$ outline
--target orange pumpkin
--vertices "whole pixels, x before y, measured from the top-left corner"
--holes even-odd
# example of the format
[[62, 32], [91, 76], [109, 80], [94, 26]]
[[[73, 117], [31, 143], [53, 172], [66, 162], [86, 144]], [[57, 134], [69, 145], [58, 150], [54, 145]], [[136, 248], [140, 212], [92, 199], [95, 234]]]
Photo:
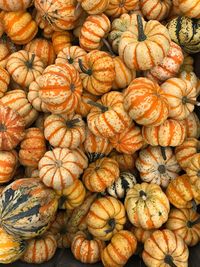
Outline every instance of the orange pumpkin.
[[71, 32], [67, 31], [55, 31], [52, 35], [52, 40], [53, 48], [57, 56], [60, 53], [64, 48], [69, 47], [71, 46], [72, 38]]
[[98, 136], [105, 138], [109, 138], [114, 136], [118, 133], [120, 133], [126, 129], [130, 124], [131, 122], [130, 118], [126, 112], [124, 108], [123, 103], [124, 98], [122, 93], [120, 92], [113, 91], [108, 93], [107, 93], [102, 96], [101, 99], [94, 103], [93, 104], [95, 107], [91, 109], [91, 110], [87, 117], [88, 128], [90, 129], [92, 133]]
[[25, 126], [25, 122], [23, 118], [14, 110], [8, 107], [0, 105], [0, 150], [11, 150], [17, 146], [19, 142], [23, 140], [25, 134], [24, 132]]
[[80, 0], [76, 1], [80, 4], [81, 4], [82, 8], [89, 14], [93, 15], [100, 14], [105, 11], [108, 6], [109, 2], [109, 0], [93, 0], [92, 2], [88, 0]]
[[18, 155], [17, 155], [16, 151], [12, 150], [10, 151], [0, 151], [0, 184], [2, 184], [10, 181], [13, 177], [17, 168], [18, 159]]
[[199, 194], [200, 186], [200, 152], [192, 157], [188, 163], [186, 170], [186, 172], [190, 180], [190, 182], [193, 186], [193, 190], [195, 198], [200, 201], [200, 192]]
[[89, 101], [95, 101], [97, 100], [97, 96], [91, 94], [87, 92], [83, 91], [83, 93], [76, 109], [75, 112], [83, 117], [85, 117], [86, 118], [90, 111], [93, 106], [90, 103], [89, 105]]
[[117, 161], [119, 166], [120, 172], [127, 171], [125, 172], [130, 172], [132, 173], [135, 167], [135, 162], [138, 156], [137, 153], [131, 154], [118, 153], [117, 151], [113, 151], [112, 153], [111, 151], [110, 158], [111, 158]]
[[164, 96], [165, 96], [163, 91], [158, 84], [146, 78], [137, 78], [132, 81], [128, 87], [124, 92], [124, 106], [130, 117], [138, 123], [147, 126], [157, 126], [163, 123], [167, 119], [169, 112], [168, 103]]
[[32, 18], [31, 14], [27, 12], [20, 10], [21, 11], [9, 12], [5, 12], [3, 15], [3, 21], [4, 29], [6, 33], [15, 44], [23, 45], [29, 43], [35, 36], [37, 34], [38, 28], [36, 23]]
[[141, 228], [132, 227], [131, 230], [131, 231], [135, 236], [138, 242], [142, 243], [146, 243], [145, 242], [151, 235], [155, 230], [154, 229], [150, 230], [146, 230]]
[[43, 38], [36, 38], [27, 44], [24, 48], [27, 52], [33, 53], [38, 57], [41, 59], [45, 66], [50, 65], [54, 63], [56, 57], [52, 43], [48, 41]]
[[78, 72], [72, 65], [68, 64], [58, 64], [54, 65], [51, 65], [47, 67], [43, 73], [42, 77], [39, 81], [39, 85], [40, 87], [39, 92], [39, 96], [46, 105], [47, 109], [51, 112], [55, 114], [66, 113], [72, 113], [76, 108], [80, 99], [82, 92], [82, 85], [80, 77]]
[[77, 157], [73, 152], [66, 148], [56, 148], [51, 151], [47, 151], [44, 155], [39, 162], [38, 166], [39, 172], [39, 176], [42, 181], [46, 186], [54, 188], [56, 190], [62, 190], [66, 188], [68, 186], [72, 185], [73, 183], [79, 176], [82, 171], [82, 169], [77, 161]]
[[137, 240], [133, 233], [129, 231], [125, 230], [120, 230], [122, 231], [117, 232], [112, 238], [110, 242], [107, 246], [103, 251], [101, 255], [102, 262], [104, 266], [110, 267], [113, 266], [118, 267], [125, 266], [129, 258], [133, 255], [136, 250], [137, 246]]
[[[83, 24], [88, 16], [88, 13], [84, 12], [82, 14], [77, 21], [75, 28], [73, 30], [73, 35], [75, 38], [79, 38], [81, 29]], [[77, 5], [79, 5], [78, 3]]]
[[178, 77], [182, 79], [186, 80], [192, 83], [192, 84], [197, 90], [198, 82], [198, 78], [194, 72], [183, 71], [179, 73]]
[[75, 258], [81, 262], [90, 264], [98, 262], [101, 258], [101, 254], [105, 246], [105, 242], [92, 237], [92, 235], [82, 232], [77, 232], [72, 241], [71, 248], [71, 250]]
[[198, 117], [195, 112], [192, 112], [184, 121], [184, 122], [186, 126], [186, 136], [189, 138], [194, 138], [198, 139], [200, 136], [200, 121]]
[[1, 9], [5, 11], [17, 11], [26, 10], [32, 3], [32, 1], [30, 0], [0, 0], [0, 9]]
[[91, 206], [88, 214], [87, 215], [87, 223], [89, 232], [94, 236], [101, 240], [107, 241], [111, 239], [114, 234], [123, 229], [126, 219], [125, 210], [123, 205], [120, 201], [113, 197], [107, 196], [109, 197], [102, 197], [94, 201]]
[[119, 169], [118, 164], [115, 160], [105, 157], [101, 159], [97, 159], [94, 163], [89, 164], [88, 168], [84, 171], [82, 179], [84, 184], [89, 191], [93, 192], [102, 192], [108, 187], [112, 185], [115, 180], [119, 177]]
[[98, 15], [91, 15], [87, 17], [81, 29], [79, 39], [80, 46], [85, 50], [88, 51], [99, 49], [103, 46], [103, 39], [106, 38], [110, 30], [111, 24], [110, 26], [110, 21], [106, 15], [105, 14], [102, 14]]
[[21, 51], [16, 52], [9, 56], [6, 66], [7, 69], [11, 76], [14, 81], [23, 87], [28, 87], [32, 81], [34, 81], [37, 77], [41, 75], [44, 69], [44, 64], [40, 59], [39, 57], [35, 56], [35, 54], [34, 53], [30, 53], [24, 50], [19, 50]]
[[76, 114], [75, 115], [71, 114], [69, 114], [65, 119], [58, 115], [54, 115], [52, 114], [45, 119], [44, 126], [44, 133], [46, 140], [48, 140], [51, 145], [55, 147], [74, 149], [84, 142], [86, 136], [85, 129], [85, 123], [82, 119], [80, 115]]
[[177, 0], [178, 8], [180, 11], [181, 12], [186, 16], [192, 18], [196, 18], [196, 19], [200, 18], [200, 16], [199, 1], [197, 0]]
[[6, 34], [3, 34], [1, 38], [0, 39], [0, 66], [4, 68], [6, 67], [6, 65], [8, 58], [12, 52], [13, 53], [15, 52], [19, 49], [18, 48], [10, 39]]
[[109, 4], [105, 11], [105, 14], [112, 17], [112, 18], [116, 18], [121, 16], [121, 15], [125, 13], [129, 13], [131, 11], [135, 10], [139, 3], [139, 0], [110, 0]]
[[106, 52], [94, 50], [83, 57], [81, 61], [79, 58], [79, 66], [81, 71], [80, 76], [82, 80], [83, 86], [84, 89], [90, 93], [94, 95], [102, 95], [106, 93], [111, 90], [113, 82], [114, 82], [115, 78], [115, 66], [114, 61], [111, 56], [106, 53]]
[[48, 39], [52, 38], [53, 32], [54, 34], [54, 30], [51, 24], [48, 23], [48, 21], [44, 20], [42, 14], [35, 9], [34, 8], [32, 15], [33, 16], [35, 21], [40, 29], [42, 29], [42, 35], [43, 37]]
[[182, 237], [185, 242], [188, 246], [193, 246], [197, 244], [200, 240], [200, 218], [199, 214], [192, 209], [176, 209], [174, 208], [170, 211], [168, 220], [166, 224], [166, 228], [172, 231], [176, 234]]
[[0, 98], [4, 95], [8, 88], [8, 86], [10, 82], [10, 76], [8, 72], [2, 67], [0, 65]]

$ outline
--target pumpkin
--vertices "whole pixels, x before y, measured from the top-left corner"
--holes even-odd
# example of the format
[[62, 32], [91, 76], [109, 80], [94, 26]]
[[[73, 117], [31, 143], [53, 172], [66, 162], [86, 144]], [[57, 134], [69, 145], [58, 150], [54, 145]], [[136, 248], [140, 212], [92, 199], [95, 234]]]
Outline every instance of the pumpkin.
[[165, 230], [158, 230], [156, 231], [145, 241], [144, 246], [144, 250], [142, 254], [142, 258], [144, 262], [148, 267], [161, 266], [176, 266], [187, 267], [188, 265], [189, 250], [188, 250], [187, 246], [182, 238], [171, 231], [167, 229], [163, 229]]
[[124, 131], [126, 127], [127, 127], [131, 124], [131, 120], [124, 108], [123, 103], [124, 98], [122, 93], [120, 92], [113, 91], [108, 93], [107, 93], [102, 96], [101, 99], [94, 103], [91, 103], [95, 106], [91, 109], [89, 115], [88, 113], [87, 119], [88, 127], [94, 135], [99, 136], [105, 138], [109, 138], [114, 136], [118, 133], [120, 133]]
[[71, 250], [75, 258], [81, 262], [90, 264], [98, 262], [101, 258], [101, 254], [105, 246], [105, 242], [101, 240], [99, 240], [91, 235], [82, 231], [80, 231], [76, 233], [72, 241], [71, 248]]
[[195, 73], [193, 72], [181, 71], [183, 72], [180, 72], [178, 76], [180, 77], [178, 78], [184, 79], [192, 83], [192, 84], [197, 90], [198, 83], [198, 79]]
[[51, 25], [52, 28], [57, 31], [64, 30], [70, 30], [74, 28], [77, 20], [81, 14], [82, 11], [80, 7], [76, 9], [76, 1], [74, 0], [62, 0], [58, 2], [57, 0], [35, 0], [34, 5], [35, 3], [35, 8], [39, 11], [44, 21]]
[[44, 133], [46, 140], [48, 140], [51, 145], [55, 147], [74, 149], [84, 142], [86, 136], [85, 129], [85, 123], [82, 119], [80, 115], [76, 114], [75, 115], [71, 114], [68, 115], [65, 119], [58, 115], [52, 114], [45, 119], [44, 126]]
[[88, 159], [83, 149], [79, 148], [77, 148], [73, 150], [73, 152], [76, 156], [78, 160], [79, 165], [83, 171], [85, 169], [88, 167]]
[[136, 161], [136, 167], [138, 170], [140, 174], [140, 178], [145, 182], [154, 183], [166, 188], [171, 180], [176, 178], [181, 170], [181, 169], [175, 157], [171, 148], [169, 147], [165, 148], [165, 154], [166, 158], [163, 158], [162, 153], [160, 147], [156, 147], [148, 146], [148, 147], [144, 149], [139, 152], [139, 156]]
[[78, 5], [81, 5], [82, 7], [88, 14], [93, 15], [100, 14], [104, 12], [107, 8], [109, 4], [110, 1], [108, 0], [95, 0], [91, 2], [92, 1], [86, 0], [78, 0]]
[[51, 151], [47, 151], [44, 155], [39, 162], [38, 166], [39, 172], [39, 176], [41, 180], [46, 186], [51, 187], [56, 190], [62, 190], [66, 188], [68, 186], [72, 185], [73, 183], [79, 176], [82, 171], [82, 169], [77, 160], [77, 157], [73, 152], [66, 148], [56, 148]]
[[191, 82], [188, 81], [184, 79], [178, 78], [171, 78], [166, 81], [161, 85], [161, 89], [165, 92], [165, 96], [168, 102], [170, 107], [169, 112], [169, 117], [179, 120], [182, 120], [188, 117], [190, 113], [194, 110], [194, 105], [197, 104], [196, 101], [197, 94], [196, 89]]
[[36, 38], [27, 44], [24, 48], [27, 52], [33, 53], [38, 57], [39, 57], [44, 64], [45, 66], [53, 64], [55, 60], [56, 56], [52, 43], [48, 41], [43, 38]]
[[67, 224], [69, 219], [69, 215], [68, 213], [63, 211], [59, 211], [56, 215], [56, 217], [48, 231], [53, 234], [56, 239], [58, 249], [59, 248], [69, 248], [71, 245], [71, 238], [73, 235], [74, 234], [70, 234], [67, 229]]
[[79, 59], [79, 66], [81, 71], [80, 76], [82, 80], [83, 86], [84, 89], [90, 93], [94, 95], [102, 95], [110, 91], [112, 87], [112, 85], [115, 79], [115, 68], [114, 61], [111, 56], [106, 53], [106, 52], [94, 50], [89, 53], [82, 58], [82, 60]]
[[135, 10], [138, 4], [139, 4], [139, 0], [110, 0], [108, 5], [105, 11], [105, 14], [113, 18], [116, 18], [125, 13], [129, 13], [130, 11]]
[[192, 157], [196, 154], [200, 152], [200, 141], [194, 138], [187, 138], [180, 146], [176, 147], [175, 151], [175, 155], [178, 162], [182, 169], [186, 169]]
[[141, 15], [137, 15], [137, 22], [130, 28], [122, 34], [120, 39], [118, 51], [120, 56], [128, 68], [138, 70], [147, 70], [157, 65], [163, 61], [164, 57], [166, 57], [168, 52], [170, 48], [170, 44], [171, 40], [167, 29], [165, 26], [154, 20], [146, 22], [142, 20]]
[[104, 266], [110, 267], [114, 266], [116, 267], [120, 267], [125, 266], [129, 258], [133, 255], [136, 250], [137, 246], [137, 240], [133, 233], [129, 231], [125, 230], [122, 230], [118, 232], [114, 234], [114, 235], [111, 239], [110, 244], [107, 245], [104, 249], [101, 255], [102, 262]]
[[8, 88], [8, 86], [10, 82], [10, 76], [8, 72], [2, 67], [0, 65], [0, 98], [4, 95]]
[[53, 48], [57, 56], [64, 48], [69, 47], [71, 46], [72, 38], [72, 36], [70, 32], [68, 31], [54, 31], [52, 35], [52, 40]]
[[[73, 30], [73, 35], [75, 38], [79, 38], [81, 29], [83, 24], [88, 16], [88, 15], [89, 14], [84, 11], [77, 21], [77, 22], [74, 29]], [[77, 7], [79, 4], [78, 2]]]
[[110, 21], [106, 15], [105, 14], [101, 14], [99, 15], [91, 15], [86, 18], [80, 31], [79, 41], [80, 45], [80, 47], [87, 51], [91, 51], [94, 50], [99, 49], [103, 46], [103, 42], [104, 38], [106, 38], [111, 28]]
[[140, 4], [140, 8], [142, 12], [143, 15], [149, 20], [156, 20], [161, 21], [168, 17], [170, 10], [172, 6], [172, 1], [170, 0], [141, 0]]
[[105, 197], [102, 197], [98, 199], [93, 202], [87, 215], [87, 222], [88, 230], [92, 235], [101, 240], [107, 241], [111, 239], [114, 234], [123, 229], [126, 219], [125, 210], [123, 205], [120, 201], [113, 197], [109, 196]]
[[132, 173], [135, 167], [135, 162], [138, 156], [137, 153], [131, 154], [118, 153], [117, 151], [112, 151], [110, 155], [109, 155], [110, 157], [118, 162], [119, 168], [121, 172], [130, 172]]
[[166, 228], [172, 231], [176, 234], [182, 237], [182, 238], [188, 246], [193, 246], [197, 244], [200, 240], [200, 218], [199, 214], [192, 209], [176, 209], [174, 208], [170, 211], [168, 220], [166, 224]]
[[16, 151], [12, 150], [10, 151], [0, 151], [0, 184], [2, 184], [10, 181], [13, 177], [17, 168], [18, 159], [18, 155], [17, 155]]
[[183, 64], [183, 59], [184, 59], [181, 47], [176, 44], [177, 43], [171, 42], [170, 44], [170, 48], [166, 57], [164, 57], [163, 61], [159, 64], [146, 72], [145, 76], [153, 81], [155, 81], [159, 83], [161, 83], [166, 80], [170, 78], [175, 77], [178, 73], [180, 69], [182, 62]]
[[193, 63], [194, 65], [194, 60], [192, 56], [189, 55], [183, 51], [183, 52], [184, 57], [183, 64], [181, 65], [180, 72], [184, 71], [189, 72], [193, 72], [194, 68]]
[[49, 116], [49, 113], [40, 113], [38, 117], [35, 122], [35, 126], [41, 130], [43, 133], [44, 131], [44, 123], [45, 119]]
[[26, 130], [24, 139], [23, 140], [20, 145], [19, 155], [19, 159], [20, 163], [24, 166], [35, 167], [39, 166], [38, 165], [39, 160], [42, 158], [46, 151], [46, 147], [44, 134], [43, 133], [40, 129], [36, 128], [30, 128]]
[[146, 78], [137, 78], [132, 81], [128, 87], [124, 92], [124, 109], [128, 112], [129, 116], [139, 124], [147, 126], [157, 126], [163, 123], [167, 118], [169, 113], [168, 104], [167, 100], [165, 98], [165, 94], [161, 89], [158, 84]]
[[90, 111], [93, 106], [87, 102], [91, 101], [95, 101], [97, 100], [97, 96], [95, 96], [85, 91], [83, 91], [83, 93], [79, 102], [75, 111], [75, 113], [76, 113], [86, 118]]
[[20, 10], [21, 11], [9, 12], [5, 12], [3, 15], [3, 21], [4, 29], [6, 33], [15, 44], [23, 45], [29, 43], [35, 36], [37, 34], [38, 28], [36, 23], [32, 18], [31, 14], [27, 12]]
[[4, 264], [8, 264], [14, 262], [21, 257], [21, 256], [24, 252], [26, 248], [26, 242], [15, 236], [13, 236], [9, 234], [2, 228], [0, 228], [1, 247], [0, 256], [0, 263]]
[[24, 118], [26, 127], [30, 126], [36, 119], [38, 115], [38, 113], [32, 106], [29, 102], [26, 94], [23, 90], [17, 89], [16, 90], [8, 91], [1, 99], [1, 103], [2, 101], [3, 105], [7, 106], [19, 113], [20, 116]]
[[4, 68], [6, 67], [7, 60], [10, 54], [15, 52], [19, 49], [18, 48], [10, 39], [6, 34], [3, 34], [0, 39], [0, 66]]
[[142, 134], [144, 141], [153, 146], [157, 146], [158, 145], [166, 147], [167, 146], [177, 146], [182, 144], [186, 137], [186, 128], [184, 123], [185, 122], [172, 119], [168, 119], [162, 124], [158, 126], [154, 126], [150, 127], [143, 126], [142, 130]]
[[4, 28], [2, 22], [0, 22], [0, 36], [1, 38], [4, 32]]
[[120, 57], [113, 57], [113, 59], [115, 67], [115, 72], [116, 74], [115, 79], [112, 86], [112, 89], [116, 89], [116, 90], [125, 88], [130, 84], [132, 80], [136, 78], [136, 74], [135, 70], [132, 70], [128, 69]]
[[136, 184], [127, 192], [124, 204], [127, 214], [128, 218], [132, 224], [136, 227], [141, 227], [147, 230], [157, 228], [159, 228], [167, 221], [170, 208], [169, 201], [167, 197], [158, 184], [153, 184], [143, 183], [141, 184]]
[[132, 173], [126, 172], [121, 172], [118, 178], [112, 185], [107, 188], [106, 192], [110, 195], [114, 197], [119, 199], [123, 199], [126, 195], [127, 191], [134, 186], [137, 182], [135, 177]]
[[20, 259], [21, 260], [27, 263], [36, 264], [40, 264], [44, 262], [49, 261], [54, 255], [56, 251], [57, 247], [56, 239], [55, 239], [54, 235], [48, 232], [41, 236], [27, 241], [27, 247], [25, 251], [25, 252]]
[[29, 239], [40, 235], [45, 232], [49, 225], [55, 214], [57, 209], [58, 203], [55, 192], [53, 190], [46, 187], [37, 179], [32, 178], [23, 178], [15, 181], [10, 184], [3, 190], [2, 195], [0, 199], [0, 222], [2, 227], [9, 233], [20, 237], [23, 239]]
[[76, 108], [80, 99], [82, 92], [82, 85], [80, 77], [78, 71], [74, 67], [69, 64], [57, 64], [55, 65], [51, 65], [46, 68], [41, 79], [39, 81], [39, 85], [40, 87], [39, 92], [39, 96], [46, 105], [47, 109], [51, 112], [57, 114], [64, 113], [72, 113]]
[[0, 150], [11, 150], [16, 147], [19, 143], [19, 142], [23, 140], [25, 133], [24, 134], [25, 126], [25, 122], [23, 118], [14, 110], [8, 107], [0, 105]]
[[80, 180], [75, 180], [73, 184], [62, 190], [56, 192], [60, 197], [60, 208], [65, 209], [72, 210], [75, 208], [80, 206], [83, 202], [85, 198], [86, 194], [86, 190], [83, 184]]
[[7, 69], [13, 80], [17, 83], [23, 87], [28, 87], [32, 81], [34, 81], [37, 77], [41, 75], [44, 69], [44, 64], [40, 59], [39, 57], [35, 56], [35, 54], [28, 52], [24, 50], [19, 50], [21, 51], [16, 52], [9, 56], [6, 66]]
[[198, 117], [195, 112], [191, 112], [193, 113], [190, 113], [188, 117], [184, 120], [184, 122], [186, 126], [186, 136], [189, 138], [194, 138], [198, 139], [200, 136], [200, 121]]
[[26, 8], [28, 8], [32, 3], [32, 1], [30, 0], [0, 0], [0, 9], [4, 10], [5, 11], [17, 11], [26, 10]]
[[[184, 16], [177, 16], [173, 19], [166, 25], [168, 29], [171, 40], [181, 46], [184, 51], [190, 54], [200, 52], [200, 21], [196, 19], [192, 19]], [[191, 2], [194, 3], [195, 1]], [[186, 0], [185, 3], [187, 2]]]
[[186, 16], [190, 18], [200, 18], [199, 1], [197, 0], [192, 1], [190, 0], [182, 1], [184, 0], [178, 0], [178, 7], [180, 11], [181, 12]]
[[51, 23], [50, 25], [48, 22], [49, 21], [44, 20], [42, 14], [38, 11], [35, 9], [34, 8], [32, 15], [33, 16], [35, 21], [40, 29], [42, 29], [42, 35], [43, 37], [48, 39], [52, 38], [53, 32], [54, 34], [54, 30]]
[[200, 201], [200, 195], [199, 191], [200, 187], [200, 152], [192, 157], [188, 163], [186, 170], [186, 172], [190, 180], [190, 183], [194, 186], [193, 189], [194, 190], [193, 192], [196, 199]]
[[109, 140], [114, 148], [119, 152], [128, 154], [132, 154], [134, 153], [142, 147], [144, 143], [143, 140], [141, 132], [141, 129], [138, 127], [133, 123], [122, 132], [117, 134], [113, 137], [112, 136]]
[[145, 242], [151, 235], [155, 230], [154, 229], [150, 230], [146, 230], [141, 228], [132, 227], [131, 230], [131, 231], [135, 236], [138, 242], [142, 243], [146, 243]]
[[35, 178], [39, 179], [39, 172], [37, 167], [25, 167], [25, 177], [28, 177]]

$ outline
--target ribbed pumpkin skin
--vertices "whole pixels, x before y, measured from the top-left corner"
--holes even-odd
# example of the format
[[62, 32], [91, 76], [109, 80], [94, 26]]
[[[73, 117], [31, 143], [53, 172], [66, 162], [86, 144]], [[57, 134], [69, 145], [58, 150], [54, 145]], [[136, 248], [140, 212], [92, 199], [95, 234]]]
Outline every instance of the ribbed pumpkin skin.
[[147, 127], [143, 126], [142, 130], [142, 134], [144, 141], [153, 146], [158, 146], [156, 145], [165, 146], [176, 146], [181, 145], [184, 141], [186, 137], [186, 129], [185, 125], [183, 121], [174, 120], [172, 119], [168, 119], [162, 124], [158, 126]]
[[0, 252], [0, 263], [4, 264], [8, 264], [13, 262], [20, 258], [20, 257], [24, 252], [26, 248], [26, 242], [18, 238], [8, 234], [7, 232], [2, 229], [4, 228], [0, 228], [1, 249]]
[[139, 3], [139, 0], [111, 0], [109, 3], [109, 4], [105, 11], [105, 14], [112, 17], [112, 18], [116, 18], [125, 13], [129, 13], [129, 11], [135, 10], [135, 9]]
[[20, 259], [25, 262], [33, 264], [38, 264], [49, 261], [54, 255], [56, 251], [57, 247], [56, 239], [55, 239], [54, 235], [48, 232], [43, 235], [34, 239], [28, 240], [27, 243], [27, 247], [25, 251], [25, 252]]
[[79, 41], [80, 43], [80, 47], [87, 51], [91, 51], [94, 50], [99, 49], [103, 46], [103, 42], [102, 39], [107, 37], [108, 34], [110, 30], [111, 24], [110, 26], [110, 21], [106, 15], [105, 14], [102, 14], [98, 15], [91, 15], [87, 17], [80, 31]]
[[8, 86], [10, 82], [10, 76], [8, 72], [2, 67], [0, 65], [0, 98], [4, 95], [8, 88]]
[[51, 65], [46, 68], [40, 81], [39, 86], [40, 84], [39, 96], [46, 105], [49, 111], [55, 114], [65, 113], [72, 113], [76, 108], [80, 99], [82, 92], [82, 85], [81, 80], [79, 74], [74, 67], [68, 64], [59, 64], [55, 65]]
[[78, 0], [78, 1], [81, 5], [82, 7], [88, 14], [93, 15], [100, 14], [105, 11], [105, 10], [108, 6], [109, 2], [109, 0], [92, 0], [94, 1], [86, 0]]
[[95, 96], [87, 92], [84, 92], [84, 90], [82, 96], [81, 94], [81, 99], [78, 104], [76, 109], [75, 112], [76, 113], [86, 118], [90, 111], [93, 106], [89, 104], [88, 105], [88, 101], [92, 100], [93, 101], [97, 101], [97, 96]]
[[200, 192], [199, 194], [200, 186], [200, 153], [198, 153], [194, 155], [189, 162], [187, 168], [186, 167], [186, 172], [190, 180], [190, 182], [193, 186], [193, 192], [195, 197], [199, 202], [200, 200]]
[[137, 153], [131, 154], [127, 154], [119, 153], [115, 151], [113, 151], [112, 153], [111, 151], [110, 158], [116, 159], [115, 160], [118, 162], [119, 168], [121, 172], [125, 171], [132, 172], [134, 170], [135, 166], [135, 162], [138, 156]]
[[17, 168], [18, 158], [17, 158], [18, 156], [16, 152], [17, 151], [12, 150], [10, 151], [0, 151], [0, 184], [2, 184], [8, 182], [12, 179], [16, 169]]
[[30, 0], [0, 0], [0, 8], [5, 11], [19, 11], [24, 10], [29, 7], [32, 1]]
[[181, 12], [186, 16], [192, 18], [200, 18], [200, 16], [199, 1], [197, 0], [185, 0], [187, 1], [182, 0], [178, 0], [178, 7]]
[[37, 33], [38, 29], [36, 22], [31, 18], [33, 17], [29, 14], [31, 13], [25, 12], [20, 10], [20, 11], [4, 13], [3, 18], [3, 22], [4, 28], [6, 33], [15, 44], [23, 45], [28, 43], [29, 42], [34, 38]]
[[17, 47], [10, 39], [6, 34], [3, 34], [0, 40], [0, 66], [4, 68], [6, 67], [7, 60], [10, 54], [15, 52], [19, 49]]
[[[165, 230], [158, 230], [156, 231], [145, 241], [144, 246], [144, 250], [142, 254], [142, 258], [144, 262], [148, 267], [163, 266], [171, 266], [165, 262], [165, 257], [168, 255], [176, 266], [187, 267], [188, 265], [189, 250], [188, 250], [187, 246], [181, 237], [175, 234], [171, 231], [167, 229], [163, 229]], [[180, 264], [181, 261], [181, 266]]]
[[70, 32], [66, 31], [57, 31], [53, 32], [52, 38], [52, 42], [54, 50], [57, 56], [64, 48], [69, 47], [71, 46], [72, 36]]
[[0, 201], [0, 221], [2, 226], [8, 233], [13, 234], [20, 237], [24, 239], [29, 239], [37, 236], [43, 233], [48, 227], [50, 222], [53, 218], [57, 209], [58, 203], [55, 192], [52, 190], [44, 186], [38, 179], [32, 178], [23, 178], [15, 181], [6, 187], [2, 193]]
[[188, 81], [192, 83], [192, 84], [197, 90], [198, 84], [198, 78], [194, 72], [182, 71], [181, 71], [178, 76], [180, 78]]
[[167, 118], [169, 113], [167, 100], [164, 97], [164, 93], [161, 89], [158, 84], [146, 78], [137, 78], [132, 81], [128, 87], [124, 92], [124, 109], [128, 112], [129, 116], [139, 124], [147, 126], [156, 126], [162, 124]]
[[11, 150], [17, 146], [20, 141], [24, 138], [25, 122], [24, 120], [17, 112], [10, 108], [5, 106], [0, 105], [0, 150]]
[[188, 246], [193, 246], [197, 244], [199, 242], [200, 238], [200, 223], [194, 224], [195, 225], [190, 225], [190, 223], [194, 222], [198, 219], [200, 218], [199, 214], [191, 209], [175, 209], [175, 208], [170, 211], [168, 220], [166, 224], [166, 228], [172, 231], [176, 234], [182, 237], [185, 242]]
[[127, 193], [125, 200], [125, 208], [129, 219], [132, 224], [137, 227], [141, 227], [146, 230], [157, 228], [159, 228], [167, 221], [170, 208], [169, 202], [167, 197], [158, 185], [154, 184], [143, 183], [141, 184], [137, 184], [132, 187]]
[[166, 188], [171, 180], [176, 178], [181, 170], [181, 169], [175, 157], [171, 148], [169, 147], [165, 148], [165, 150], [166, 160], [163, 159], [160, 147], [156, 147], [148, 146], [148, 147], [140, 151], [139, 156], [136, 161], [136, 167], [138, 170], [140, 174], [140, 178], [145, 182], [154, 183]]
[[78, 160], [78, 163], [80, 167], [82, 170], [82, 171], [88, 167], [88, 159], [86, 155], [84, 150], [80, 148], [77, 148], [73, 150], [73, 152], [76, 156]]
[[184, 58], [183, 63], [181, 66], [180, 71], [193, 72], [194, 70], [194, 61], [193, 57], [187, 54], [188, 53], [182, 53], [184, 54]]
[[101, 258], [101, 254], [105, 246], [105, 242], [97, 239], [96, 238], [88, 239], [86, 234], [83, 232], [77, 232], [72, 241], [71, 248], [71, 250], [75, 258], [81, 262], [90, 264], [98, 262]]
[[198, 139], [200, 136], [200, 121], [198, 117], [195, 112], [192, 112], [184, 121], [184, 122], [186, 126], [186, 136], [189, 138], [194, 138]]
[[54, 188], [56, 190], [61, 190], [72, 184], [79, 176], [82, 171], [82, 169], [78, 162], [77, 157], [73, 152], [66, 148], [56, 148], [51, 151], [47, 151], [44, 155], [39, 162], [38, 166], [39, 172], [39, 176], [41, 180], [46, 186]]
[[148, 239], [155, 230], [154, 229], [150, 230], [145, 230], [141, 228], [132, 227], [131, 230], [131, 231], [135, 236], [138, 242], [143, 243]]
[[122, 230], [118, 232], [112, 237], [111, 241], [103, 251], [101, 257], [104, 266], [111, 267], [113, 266], [118, 267], [125, 266], [129, 258], [133, 255], [136, 250], [137, 245], [137, 241], [136, 238], [132, 232], [124, 230]]
[[29, 52], [33, 53], [42, 60], [42, 61], [45, 65], [46, 66], [53, 64], [55, 60], [56, 56], [52, 43], [44, 39], [40, 38], [36, 38], [27, 44], [23, 49]]

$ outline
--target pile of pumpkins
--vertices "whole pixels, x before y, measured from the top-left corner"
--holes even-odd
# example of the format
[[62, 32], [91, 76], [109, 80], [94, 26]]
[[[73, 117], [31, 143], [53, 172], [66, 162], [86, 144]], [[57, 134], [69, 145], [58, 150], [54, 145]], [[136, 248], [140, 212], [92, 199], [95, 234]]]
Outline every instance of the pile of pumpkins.
[[197, 212], [197, 207], [200, 201], [200, 121], [194, 110], [195, 106], [200, 106], [197, 98], [200, 93], [200, 81], [193, 71], [193, 59], [190, 54], [200, 53], [200, 0], [33, 0], [0, 0], [0, 218], [0, 263], [9, 264], [19, 259], [25, 262], [38, 264], [50, 260], [54, 255], [57, 248], [70, 248], [75, 258], [81, 262], [89, 264], [101, 261], [105, 267], [123, 267], [132, 255], [139, 253], [147, 267], [165, 266], [176, 267], [188, 267], [189, 247], [200, 243], [200, 216]]

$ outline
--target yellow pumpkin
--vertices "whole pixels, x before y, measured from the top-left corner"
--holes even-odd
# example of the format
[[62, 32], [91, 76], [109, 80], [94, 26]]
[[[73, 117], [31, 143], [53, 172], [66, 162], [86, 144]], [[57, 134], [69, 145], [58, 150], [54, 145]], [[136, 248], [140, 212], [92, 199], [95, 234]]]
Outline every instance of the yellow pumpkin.
[[65, 47], [69, 47], [71, 46], [72, 36], [71, 32], [67, 31], [54, 31], [52, 35], [52, 40], [53, 48], [57, 56]]
[[137, 153], [131, 154], [118, 153], [117, 151], [112, 151], [109, 156], [118, 162], [119, 168], [121, 173], [122, 172], [130, 172], [132, 173], [135, 167], [135, 162], [138, 156], [138, 154]]
[[142, 243], [146, 243], [145, 242], [151, 235], [155, 230], [154, 229], [150, 230], [146, 230], [142, 228], [140, 228], [132, 227], [131, 230], [135, 236], [138, 242]]

